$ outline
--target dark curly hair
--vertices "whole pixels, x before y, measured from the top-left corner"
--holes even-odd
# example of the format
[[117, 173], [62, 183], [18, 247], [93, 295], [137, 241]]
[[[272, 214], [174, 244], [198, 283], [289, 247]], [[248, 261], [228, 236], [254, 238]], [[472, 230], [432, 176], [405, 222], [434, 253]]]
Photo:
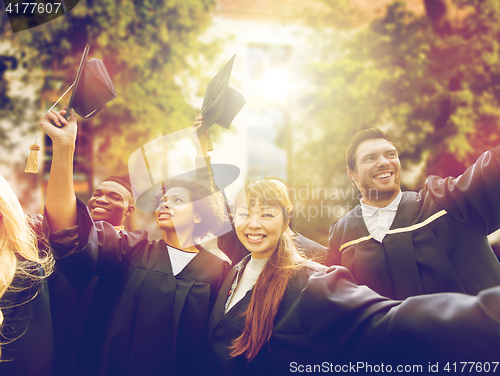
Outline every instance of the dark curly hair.
[[191, 202], [193, 202], [195, 212], [201, 216], [202, 221], [196, 225], [193, 234], [194, 238], [203, 238], [207, 236], [211, 233], [216, 234], [220, 231], [228, 220], [224, 199], [222, 193], [212, 194], [212, 188], [209, 182], [204, 180], [195, 180], [173, 179], [164, 183], [162, 190], [155, 198], [154, 205], [155, 209], [159, 207], [163, 197], [168, 190], [174, 188], [183, 188], [189, 191]]

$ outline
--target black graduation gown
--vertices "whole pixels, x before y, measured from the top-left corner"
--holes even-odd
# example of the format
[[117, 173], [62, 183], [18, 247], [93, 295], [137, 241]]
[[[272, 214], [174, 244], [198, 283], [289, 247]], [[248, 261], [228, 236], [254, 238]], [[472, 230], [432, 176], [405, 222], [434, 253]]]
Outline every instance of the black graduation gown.
[[395, 299], [404, 299], [410, 296], [443, 292], [457, 292], [475, 295], [483, 289], [500, 285], [500, 265], [489, 244], [487, 235], [500, 228], [500, 146], [485, 153], [461, 177], [442, 179], [433, 175], [427, 179], [425, 188], [419, 192], [404, 192], [391, 228], [381, 243], [371, 238], [362, 217], [361, 206], [357, 206], [330, 228], [329, 250], [326, 261], [326, 265], [342, 265], [350, 270], [358, 284], [368, 286], [380, 294]]
[[[5, 320], [1, 330], [4, 337], [0, 336], [0, 342], [7, 340], [16, 339], [12, 342], [2, 346], [2, 350], [0, 366], [0, 376], [50, 376], [52, 372], [53, 344], [52, 325], [50, 313], [49, 294], [46, 281], [42, 280], [28, 282], [16, 276], [12, 285], [22, 290], [18, 291], [8, 290], [0, 300], [0, 305]], [[34, 272], [42, 277], [43, 273], [41, 267], [34, 266]]]
[[[103, 282], [99, 283], [99, 276], [94, 277], [87, 287], [79, 289], [74, 289], [66, 278], [56, 269], [49, 279], [50, 302], [54, 337], [54, 353], [53, 376], [63, 376], [75, 374], [78, 369], [84, 370], [90, 357], [89, 353], [92, 348], [100, 349], [99, 344], [103, 338], [95, 333], [105, 333], [107, 321], [103, 319], [110, 316], [111, 304], [110, 296], [114, 296], [109, 289], [117, 290], [116, 284]], [[98, 287], [95, 295], [96, 284]]]
[[[92, 321], [87, 318], [86, 327], [96, 331], [86, 329], [80, 347], [86, 355], [79, 354], [81, 361], [77, 361], [77, 374], [120, 375], [195, 375], [201, 373], [203, 353], [207, 321], [220, 286], [229, 268], [228, 264], [203, 248], [178, 275], [174, 277], [165, 241], [149, 241], [146, 231], [118, 232], [107, 222], [93, 223], [85, 205], [78, 201], [78, 240], [71, 245], [57, 243], [57, 233], [49, 238], [60, 270], [75, 288], [85, 287], [96, 274], [100, 276], [93, 295], [100, 293], [99, 285], [106, 286], [104, 295], [111, 303], [109, 309], [102, 309], [103, 317], [95, 313], [91, 313]], [[95, 329], [105, 329], [104, 338], [96, 339], [101, 333]], [[102, 307], [95, 307], [92, 302], [90, 309], [98, 311]]]
[[298, 249], [303, 252], [306, 257], [311, 259], [319, 263], [323, 263], [327, 253], [328, 249], [322, 245], [304, 236], [299, 233], [295, 233], [295, 237], [293, 238], [296, 244]]
[[[64, 376], [74, 374], [76, 368], [75, 363], [78, 356], [81, 359], [85, 359], [86, 349], [79, 347], [83, 344], [88, 345], [87, 341], [81, 341], [82, 336], [84, 336], [85, 326], [89, 312], [89, 310], [98, 276], [94, 277], [88, 287], [80, 289], [73, 289], [68, 281], [59, 271], [56, 266], [51, 274], [47, 279], [48, 288], [50, 299], [50, 312], [52, 320], [53, 338], [53, 359], [52, 376]], [[49, 251], [47, 244], [44, 240], [45, 236], [43, 228], [43, 216], [39, 214], [28, 214], [28, 222], [37, 235], [38, 239], [38, 249], [45, 251]], [[109, 303], [109, 298], [98, 302], [94, 302], [94, 307], [98, 307], [102, 311]], [[96, 332], [96, 330], [91, 330], [87, 332]]]
[[[439, 294], [414, 297], [402, 302], [390, 300], [381, 296], [364, 286], [358, 286], [346, 268], [340, 267], [327, 268], [311, 262], [300, 269], [291, 280], [275, 321], [272, 336], [254, 360], [248, 363], [244, 357], [230, 358], [228, 345], [241, 334], [245, 320], [241, 314], [249, 304], [252, 290], [225, 315], [224, 306], [236, 272], [233, 267], [220, 291], [210, 318], [208, 340], [211, 375], [278, 375], [305, 372], [305, 365], [316, 366], [333, 374], [336, 366], [341, 366], [344, 372], [349, 372], [349, 366], [353, 364], [390, 365], [395, 372], [397, 365], [421, 364], [426, 373], [429, 361], [457, 362], [464, 361], [498, 361], [498, 347], [500, 343], [500, 286], [486, 290], [476, 297], [459, 294]], [[364, 373], [367, 369], [357, 368], [357, 373]]]

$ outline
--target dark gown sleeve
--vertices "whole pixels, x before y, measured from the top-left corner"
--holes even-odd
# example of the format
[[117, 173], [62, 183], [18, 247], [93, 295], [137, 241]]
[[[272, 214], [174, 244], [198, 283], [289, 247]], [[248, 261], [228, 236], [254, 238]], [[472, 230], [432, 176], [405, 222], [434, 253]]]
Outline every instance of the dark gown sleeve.
[[27, 222], [29, 226], [33, 229], [36, 235], [37, 239], [37, 245], [43, 258], [45, 256], [44, 252], [49, 252], [49, 245], [44, 233], [43, 228], [43, 221], [44, 217], [40, 214], [36, 214], [30, 213], [27, 217]]
[[[412, 364], [423, 365], [426, 374], [428, 362], [439, 362], [444, 366], [445, 362], [481, 361], [498, 362], [498, 349], [500, 345], [500, 286], [485, 290], [477, 296], [449, 293], [420, 296], [397, 301], [382, 297], [367, 287], [357, 285], [347, 269], [337, 266], [328, 268], [309, 264], [301, 269], [291, 280], [275, 321], [271, 338], [249, 364], [242, 356], [230, 359], [228, 345], [243, 331], [244, 319], [241, 313], [250, 300], [250, 293], [224, 316], [223, 308], [227, 295], [220, 295], [213, 311], [209, 328], [211, 352], [211, 370], [214, 375], [247, 375], [270, 374], [278, 375], [294, 373], [292, 365], [326, 365], [326, 367], [350, 364], [390, 364], [395, 372], [397, 365]], [[226, 293], [233, 278], [225, 282], [220, 294]], [[356, 372], [364, 373], [367, 369], [360, 369]]]
[[337, 265], [341, 265], [340, 238], [336, 231], [337, 227], [337, 221], [330, 226], [329, 232], [329, 245], [324, 264], [328, 266]]
[[239, 240], [237, 236], [235, 230], [229, 232], [218, 237], [217, 242], [218, 248], [227, 255], [230, 260], [232, 265], [234, 266], [246, 256], [250, 253], [243, 245]]
[[298, 311], [306, 333], [312, 345], [324, 360], [341, 359], [363, 360], [370, 359], [401, 361], [417, 360], [422, 361], [498, 361], [498, 349], [500, 345], [500, 286], [485, 290], [477, 296], [452, 293], [435, 294], [408, 298], [404, 301], [393, 301], [380, 296], [365, 286], [358, 286], [346, 268], [333, 267], [324, 273], [316, 273], [309, 278], [307, 285], [298, 301]]
[[[53, 344], [52, 323], [50, 313], [49, 295], [45, 280], [36, 281], [32, 280], [28, 282], [16, 276], [12, 285], [22, 290], [11, 290], [6, 292], [0, 301], [0, 305], [4, 316], [4, 321], [0, 338], [1, 343], [10, 340], [14, 341], [2, 346], [2, 362], [0, 362], [0, 375], [47, 376], [52, 375]], [[36, 272], [41, 276], [43, 272], [40, 267]]]
[[138, 250], [149, 241], [146, 231], [118, 232], [109, 223], [101, 221], [94, 223], [84, 203], [77, 199], [77, 209], [78, 215], [77, 226], [59, 231], [51, 235], [47, 221], [44, 221], [44, 231], [47, 236], [59, 270], [68, 280], [73, 288], [79, 289], [87, 286], [95, 275], [112, 275], [120, 272], [124, 263], [133, 256], [133, 252]]
[[476, 163], [467, 169], [464, 174], [456, 178], [448, 177], [444, 179], [431, 175], [426, 182], [426, 188], [434, 200], [441, 206], [457, 221], [477, 230], [484, 235], [488, 235], [500, 228], [500, 145], [480, 156]]
[[292, 239], [294, 240], [298, 250], [300, 251], [308, 258], [319, 263], [324, 264], [326, 256], [328, 249], [322, 245], [310, 239], [309, 239], [298, 233], [295, 233], [295, 235]]

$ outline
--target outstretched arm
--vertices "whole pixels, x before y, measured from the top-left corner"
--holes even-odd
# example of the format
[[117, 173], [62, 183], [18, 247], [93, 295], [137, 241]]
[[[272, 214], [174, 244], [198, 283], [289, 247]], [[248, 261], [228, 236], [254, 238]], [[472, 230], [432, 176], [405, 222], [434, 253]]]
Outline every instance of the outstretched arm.
[[426, 186], [433, 200], [445, 209], [447, 213], [457, 221], [487, 236], [500, 228], [500, 200], [498, 195], [500, 188], [500, 145], [484, 153], [479, 157], [475, 164], [470, 167], [459, 178], [448, 177], [444, 179], [434, 176], [427, 177]]
[[[69, 121], [65, 121], [66, 108], [64, 107], [60, 112], [52, 111], [45, 114], [41, 120], [39, 125], [47, 135], [52, 139], [53, 151], [52, 161], [46, 196], [46, 214], [48, 223], [52, 233], [65, 228], [73, 226], [77, 224], [77, 213], [76, 200], [73, 183], [73, 160], [77, 131], [77, 123], [76, 114], [72, 111]], [[58, 128], [54, 124], [63, 127]]]
[[[379, 295], [365, 286], [359, 286], [346, 268], [333, 266], [325, 272], [317, 272], [309, 277], [306, 286], [298, 291], [298, 301], [290, 305], [290, 311], [274, 327], [291, 328], [285, 324], [286, 320], [296, 320], [291, 312], [297, 308], [308, 339], [324, 359], [356, 359], [362, 361], [376, 359], [380, 362], [425, 364], [429, 361], [453, 362], [468, 361], [498, 361], [498, 349], [500, 345], [500, 286], [484, 290], [476, 296], [453, 293], [433, 294], [411, 297], [403, 301], [393, 301]], [[276, 331], [273, 335], [283, 334]]]

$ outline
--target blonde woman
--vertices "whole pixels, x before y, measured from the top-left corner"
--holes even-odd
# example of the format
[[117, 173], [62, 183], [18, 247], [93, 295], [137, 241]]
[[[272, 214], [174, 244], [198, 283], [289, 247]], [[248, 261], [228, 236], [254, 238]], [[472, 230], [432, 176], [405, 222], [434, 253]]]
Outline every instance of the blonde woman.
[[28, 223], [18, 200], [11, 188], [4, 178], [0, 174], [0, 352], [0, 375], [50, 375], [52, 367], [52, 355], [53, 341], [48, 292], [45, 280], [52, 270], [52, 257], [39, 250], [37, 236]]
[[443, 367], [460, 361], [497, 363], [500, 343], [500, 287], [488, 289], [475, 296], [447, 293], [414, 297], [401, 302], [382, 297], [365, 286], [358, 286], [347, 269], [337, 266], [329, 268], [301, 257], [286, 233], [292, 205], [283, 186], [274, 181], [261, 180], [248, 184], [235, 199], [235, 225], [238, 238], [251, 254], [244, 259], [230, 271], [219, 292], [209, 323], [210, 370], [212, 375], [277, 375], [295, 373], [339, 373], [352, 371], [351, 364], [358, 373], [370, 372], [366, 365], [371, 366], [371, 372], [397, 372], [397, 365], [412, 364], [424, 366], [419, 372], [430, 372], [430, 361]]

